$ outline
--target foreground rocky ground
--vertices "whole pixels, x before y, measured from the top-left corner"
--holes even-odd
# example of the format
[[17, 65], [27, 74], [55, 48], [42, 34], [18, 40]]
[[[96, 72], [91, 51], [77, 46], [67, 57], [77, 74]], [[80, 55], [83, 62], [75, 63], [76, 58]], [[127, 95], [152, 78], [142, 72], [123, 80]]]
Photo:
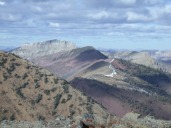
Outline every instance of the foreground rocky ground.
[[86, 114], [81, 117], [79, 116], [74, 120], [70, 120], [69, 118], [59, 117], [54, 120], [46, 122], [40, 121], [31, 122], [27, 121], [2, 121], [0, 125], [0, 128], [171, 128], [171, 121], [165, 121], [153, 119], [152, 117], [138, 118], [139, 116], [139, 114], [129, 113], [124, 118], [120, 119], [116, 117], [111, 117], [107, 120], [106, 124], [102, 125], [98, 125], [98, 121], [97, 123], [91, 116]]

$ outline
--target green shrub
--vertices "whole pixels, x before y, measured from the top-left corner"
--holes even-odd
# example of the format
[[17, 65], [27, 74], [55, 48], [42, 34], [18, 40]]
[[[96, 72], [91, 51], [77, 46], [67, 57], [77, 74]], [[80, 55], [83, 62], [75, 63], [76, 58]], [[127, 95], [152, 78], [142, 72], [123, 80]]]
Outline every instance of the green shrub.
[[10, 120], [13, 121], [15, 120], [15, 115], [13, 114], [10, 116]]
[[24, 79], [28, 77], [28, 74], [26, 73], [25, 72], [22, 78]]
[[9, 75], [10, 74], [15, 70], [15, 67], [13, 63], [11, 66], [10, 64], [10, 66], [6, 68]]
[[58, 78], [54, 78], [54, 83], [57, 84], [58, 84], [58, 80], [60, 80]]
[[36, 97], [35, 103], [39, 103], [42, 99], [43, 95], [42, 97], [42, 94], [38, 94], [37, 99]]
[[21, 88], [17, 88], [16, 91], [16, 92], [21, 98], [26, 99], [26, 98], [22, 92], [21, 93]]
[[64, 89], [64, 93], [69, 93], [69, 85], [67, 84], [65, 84], [61, 87]]
[[3, 76], [5, 82], [7, 80], [9, 76], [4, 72], [3, 71]]
[[35, 83], [35, 88], [39, 88], [40, 86], [38, 82]]
[[70, 111], [70, 115], [71, 117], [75, 114], [75, 110], [71, 108], [68, 110]]
[[55, 110], [60, 102], [60, 100], [62, 96], [61, 94], [57, 94], [54, 98], [55, 99], [54, 104], [54, 108]]
[[53, 92], [55, 92], [57, 88], [58, 87], [55, 87], [50, 90]]
[[46, 118], [40, 115], [38, 115], [38, 120], [40, 121], [44, 121], [45, 119]]
[[50, 90], [44, 90], [44, 92], [46, 95], [50, 95]]
[[3, 68], [4, 66], [4, 65], [7, 61], [7, 59], [5, 58], [0, 58], [0, 64]]
[[66, 103], [66, 100], [64, 99], [62, 99], [61, 103]]
[[43, 82], [47, 84], [49, 82], [47, 76], [46, 76], [44, 80], [45, 81]]
[[16, 79], [17, 77], [18, 79], [22, 77], [17, 74], [14, 75]]
[[13, 65], [18, 66], [22, 65], [18, 63], [13, 63]]
[[25, 88], [26, 88], [26, 87], [28, 84], [28, 82], [25, 83], [21, 86], [19, 87], [20, 89]]
[[69, 93], [67, 96], [67, 101], [69, 101], [72, 97], [71, 93], [70, 95]]

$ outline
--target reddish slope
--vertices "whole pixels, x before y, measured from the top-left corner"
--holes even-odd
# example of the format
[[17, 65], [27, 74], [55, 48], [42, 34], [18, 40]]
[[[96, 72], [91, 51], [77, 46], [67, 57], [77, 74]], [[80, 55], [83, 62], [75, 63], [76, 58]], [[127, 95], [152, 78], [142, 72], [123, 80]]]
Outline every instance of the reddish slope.
[[38, 57], [38, 58], [31, 60], [35, 63], [40, 66], [44, 67], [53, 73], [59, 76], [67, 79], [71, 78], [76, 74], [85, 68], [89, 65], [98, 60], [102, 59], [106, 59], [107, 57], [103, 55], [103, 54], [91, 47], [83, 47], [85, 48], [80, 48], [72, 50], [68, 52], [61, 52], [57, 53], [42, 57]]

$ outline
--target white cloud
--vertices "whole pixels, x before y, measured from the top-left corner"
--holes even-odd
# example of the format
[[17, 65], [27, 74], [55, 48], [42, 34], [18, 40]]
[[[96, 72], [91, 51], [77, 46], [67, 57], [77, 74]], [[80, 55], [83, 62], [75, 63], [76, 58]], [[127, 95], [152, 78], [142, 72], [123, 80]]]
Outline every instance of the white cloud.
[[164, 1], [162, 0], [144, 0], [144, 3], [149, 4], [155, 4], [162, 3]]
[[55, 22], [50, 22], [49, 25], [50, 27], [59, 28], [60, 26], [60, 24]]
[[164, 12], [167, 13], [171, 13], [171, 5], [165, 5]]
[[151, 7], [147, 7], [147, 9], [148, 9], [150, 14], [152, 18], [156, 20], [156, 22], [159, 22], [164, 21], [169, 19], [167, 19], [171, 14], [171, 5], [169, 4], [170, 5], [157, 6]]
[[0, 2], [0, 6], [6, 5], [5, 4], [5, 2], [1, 1]]
[[43, 12], [43, 9], [41, 7], [37, 6], [33, 6], [32, 9], [33, 11], [38, 12]]
[[31, 27], [35, 27], [36, 25], [35, 21], [32, 19], [27, 19], [25, 22], [27, 26]]
[[7, 21], [17, 21], [21, 19], [21, 16], [20, 15], [8, 14], [10, 13], [6, 14], [0, 13], [0, 20]]
[[106, 19], [108, 20], [111, 19], [109, 20], [113, 19], [113, 20], [121, 18], [121, 16], [116, 13], [112, 11], [108, 12], [110, 11], [98, 11], [100, 12], [90, 13], [89, 13], [86, 15], [88, 19], [89, 18], [95, 20], [100, 20], [98, 21], [102, 20], [102, 21]]
[[100, 11], [102, 12], [95, 13], [91, 13], [87, 15], [89, 17], [93, 19], [99, 20], [100, 19], [108, 18], [109, 17], [109, 13], [105, 11]]
[[142, 14], [140, 14], [133, 12], [127, 12], [127, 21], [151, 21], [152, 20], [150, 16]]
[[125, 36], [125, 34], [120, 32], [109, 32], [105, 34], [108, 36], [114, 36], [121, 37]]

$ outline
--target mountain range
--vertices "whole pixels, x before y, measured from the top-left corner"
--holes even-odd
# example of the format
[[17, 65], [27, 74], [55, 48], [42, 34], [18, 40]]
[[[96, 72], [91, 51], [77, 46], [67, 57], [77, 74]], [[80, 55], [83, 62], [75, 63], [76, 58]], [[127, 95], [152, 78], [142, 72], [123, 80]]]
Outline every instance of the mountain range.
[[150, 50], [135, 51], [125, 50], [111, 50], [109, 51], [105, 50], [100, 51], [105, 55], [109, 57], [110, 58], [117, 58], [131, 61], [131, 62], [144, 65], [150, 67], [157, 69], [161, 69], [163, 70], [171, 73], [171, 64], [169, 63], [171, 60], [171, 53], [170, 51], [166, 51]]
[[[117, 124], [127, 127], [130, 118], [133, 127], [135, 125], [150, 127], [155, 124], [156, 127], [165, 126], [170, 123], [163, 122], [161, 126], [158, 119], [171, 121], [171, 88], [170, 59], [171, 56], [169, 51], [120, 51], [100, 51], [90, 46], [78, 48], [73, 44], [67, 41], [51, 40], [43, 42], [25, 45], [11, 51], [11, 53], [7, 53], [1, 52], [1, 62], [4, 66], [1, 66], [1, 81], [3, 93], [1, 96], [4, 106], [2, 104], [1, 108], [8, 108], [7, 113], [1, 112], [8, 119], [15, 117], [16, 120], [24, 119], [24, 115], [26, 120], [34, 120], [39, 119], [49, 120], [59, 115], [63, 115], [68, 118], [76, 118], [84, 113], [90, 113], [98, 123], [105, 124], [110, 114], [110, 126], [114, 126], [116, 120], [121, 122]], [[144, 120], [152, 117], [156, 121], [152, 121], [147, 125]], [[11, 105], [9, 101], [15, 101]], [[19, 113], [19, 109], [24, 110]], [[53, 92], [53, 88], [57, 89]], [[32, 112], [32, 115], [27, 114]], [[141, 125], [139, 123], [143, 120]], [[12, 106], [16, 106], [13, 109]]]

